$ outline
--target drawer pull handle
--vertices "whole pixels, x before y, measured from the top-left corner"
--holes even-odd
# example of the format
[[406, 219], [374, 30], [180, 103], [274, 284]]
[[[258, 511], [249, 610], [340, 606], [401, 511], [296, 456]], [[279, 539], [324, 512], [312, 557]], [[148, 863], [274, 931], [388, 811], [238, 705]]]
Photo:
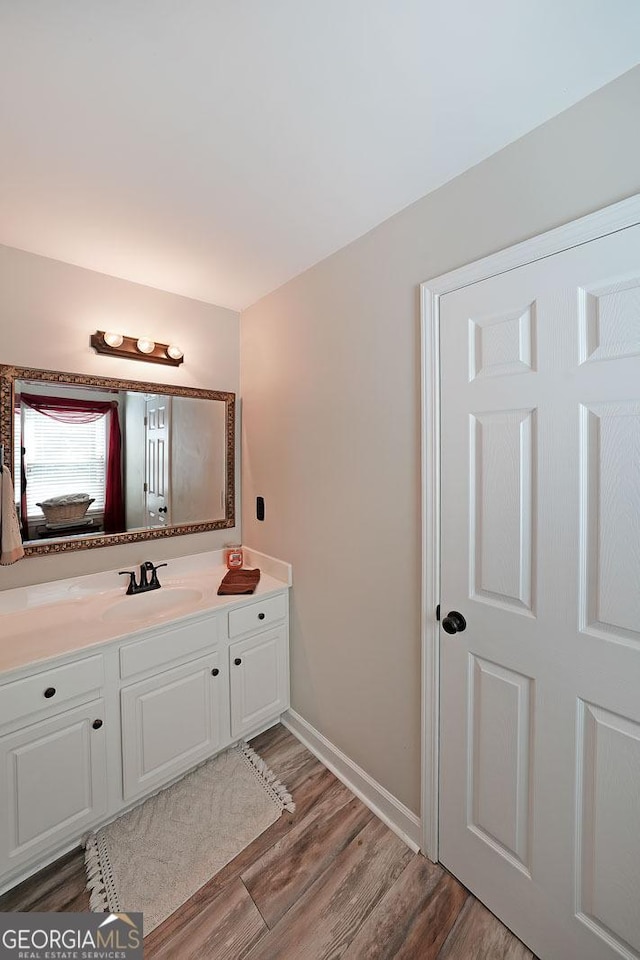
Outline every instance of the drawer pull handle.
[[97, 730], [101, 728], [103, 725], [103, 723], [102, 719], [95, 719], [92, 725], [93, 729]]
[[44, 693], [44, 697], [48, 699], [53, 697], [56, 693], [56, 688], [54, 687], [49, 687], [45, 689]]
[[265, 618], [265, 614], [266, 613], [262, 612], [258, 614], [258, 619], [260, 620], [264, 620]]
[[238, 657], [234, 659], [234, 664], [237, 666], [241, 665], [242, 661], [241, 658]]
[[217, 668], [213, 668], [211, 671], [211, 675], [215, 677], [219, 675], [219, 669]]

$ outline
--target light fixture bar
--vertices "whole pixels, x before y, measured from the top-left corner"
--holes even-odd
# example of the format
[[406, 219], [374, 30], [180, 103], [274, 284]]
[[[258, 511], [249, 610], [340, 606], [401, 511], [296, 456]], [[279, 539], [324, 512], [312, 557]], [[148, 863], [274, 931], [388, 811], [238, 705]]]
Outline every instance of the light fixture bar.
[[[184, 358], [180, 349], [174, 345], [164, 344], [156, 342], [150, 352], [143, 352], [137, 344], [141, 342], [149, 344], [153, 342], [146, 337], [139, 338], [122, 335], [122, 343], [117, 346], [111, 346], [105, 338], [105, 331], [98, 331], [90, 336], [90, 344], [97, 353], [125, 359], [129, 359], [178, 366], [183, 363]], [[113, 343], [116, 338], [110, 332], [109, 338]]]

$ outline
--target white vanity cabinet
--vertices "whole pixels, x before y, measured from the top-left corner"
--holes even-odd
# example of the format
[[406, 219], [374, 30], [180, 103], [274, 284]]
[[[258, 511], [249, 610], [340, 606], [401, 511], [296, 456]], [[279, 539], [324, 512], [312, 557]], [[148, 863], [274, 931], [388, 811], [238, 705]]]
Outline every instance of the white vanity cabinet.
[[238, 610], [229, 611], [229, 634], [230, 642], [228, 650], [230, 685], [231, 719], [231, 733], [234, 738], [243, 736], [271, 718], [279, 715], [289, 706], [289, 681], [288, 626], [287, 621], [288, 601], [285, 593], [261, 601], [250, 603]]
[[160, 786], [216, 752], [223, 742], [223, 717], [228, 711], [228, 700], [225, 695], [226, 679], [220, 672], [219, 655], [218, 651], [210, 655], [124, 687], [121, 692], [124, 800], [130, 801]]
[[172, 780], [229, 742], [229, 718], [228, 674], [221, 649], [221, 615], [213, 613], [191, 622], [168, 625], [140, 639], [122, 644], [119, 651], [120, 696], [122, 744], [123, 799], [128, 802], [138, 798]]
[[231, 693], [231, 731], [234, 738], [242, 737], [275, 716], [279, 716], [288, 706], [287, 628], [281, 627], [232, 643], [229, 648], [229, 666]]
[[143, 628], [136, 624], [130, 634], [62, 652], [44, 663], [20, 666], [0, 674], [0, 893], [80, 842], [84, 836], [244, 736], [255, 734], [277, 720], [289, 704], [288, 586], [266, 576], [269, 590], [263, 597], [231, 597], [218, 600], [211, 608]]
[[[199, 624], [181, 627], [120, 647], [120, 675], [126, 678], [137, 671], [154, 670], [146, 678], [121, 687], [121, 703], [124, 799], [128, 801], [141, 797], [184, 772], [219, 749], [276, 719], [289, 705], [288, 634], [288, 597], [284, 592], [260, 601], [246, 602], [229, 611], [227, 637], [222, 626], [226, 617], [216, 615]], [[180, 655], [198, 658], [177, 666], [171, 663]], [[207, 656], [200, 656], [204, 646], [215, 647]]]
[[[92, 657], [19, 679], [0, 687], [0, 878], [82, 836], [86, 829], [105, 816], [107, 809], [107, 776], [105, 734], [105, 705], [96, 688], [103, 684], [102, 657]], [[82, 699], [89, 701], [75, 706]]]

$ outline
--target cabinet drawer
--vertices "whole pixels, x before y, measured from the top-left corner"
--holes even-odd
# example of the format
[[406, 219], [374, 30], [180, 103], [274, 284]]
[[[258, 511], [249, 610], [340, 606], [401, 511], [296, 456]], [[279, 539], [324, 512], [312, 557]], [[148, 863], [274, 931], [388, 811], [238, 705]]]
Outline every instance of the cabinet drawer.
[[255, 603], [250, 604], [229, 612], [229, 637], [233, 638], [249, 632], [258, 630], [271, 624], [285, 619], [288, 607], [288, 598], [286, 594], [280, 594]]
[[88, 658], [44, 671], [4, 685], [0, 687], [0, 724], [7, 723], [21, 719], [45, 709], [49, 709], [101, 688], [104, 682], [103, 656], [94, 656]]
[[188, 659], [217, 644], [219, 624], [217, 616], [207, 620], [177, 628], [172, 628], [142, 640], [124, 644], [120, 649], [120, 674], [122, 679], [184, 659]]

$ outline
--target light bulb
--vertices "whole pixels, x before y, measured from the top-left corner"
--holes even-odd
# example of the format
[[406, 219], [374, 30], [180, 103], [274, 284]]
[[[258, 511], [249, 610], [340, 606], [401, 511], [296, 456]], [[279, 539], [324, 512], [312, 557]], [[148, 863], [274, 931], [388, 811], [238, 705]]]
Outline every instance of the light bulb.
[[103, 336], [104, 341], [109, 347], [116, 348], [121, 346], [123, 342], [123, 335], [118, 333], [112, 332], [105, 332]]
[[174, 360], [180, 360], [183, 356], [183, 351], [176, 345], [172, 344], [167, 347], [166, 352], [168, 357]]
[[155, 342], [145, 337], [143, 337], [137, 340], [137, 347], [140, 352], [147, 355], [152, 353], [155, 349]]

